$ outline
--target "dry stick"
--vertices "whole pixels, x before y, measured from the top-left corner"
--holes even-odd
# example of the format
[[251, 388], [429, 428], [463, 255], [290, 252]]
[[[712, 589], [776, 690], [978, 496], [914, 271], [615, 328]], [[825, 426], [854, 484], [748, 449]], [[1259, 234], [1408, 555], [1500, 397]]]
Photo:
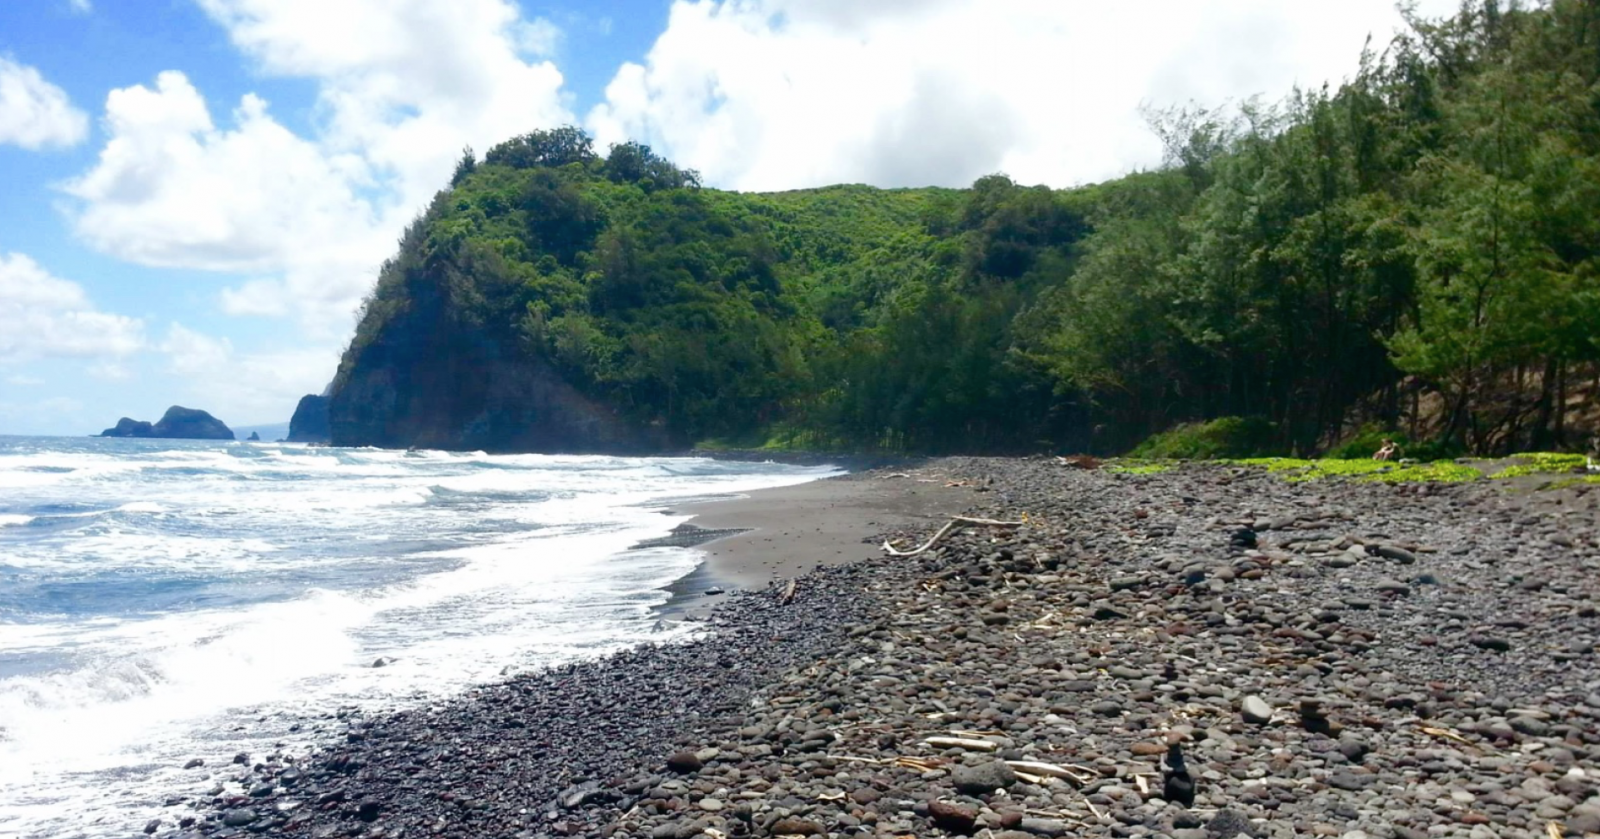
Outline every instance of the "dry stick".
[[796, 594], [797, 584], [796, 579], [792, 578], [788, 580], [783, 592], [778, 599], [778, 605], [787, 605], [792, 602]]
[[964, 524], [995, 527], [1018, 527], [1026, 523], [1021, 521], [1004, 521], [989, 519], [955, 516], [922, 546], [910, 551], [898, 551], [886, 540], [881, 547], [888, 555], [896, 557], [911, 557], [919, 555], [930, 549], [955, 528]]
[[1073, 781], [1079, 786], [1083, 786], [1093, 781], [1097, 773], [1087, 772], [1075, 768], [1042, 762], [1032, 761], [1005, 761], [1015, 771], [1021, 771], [1036, 775], [1040, 775]]
[[939, 748], [956, 748], [968, 751], [992, 752], [998, 750], [998, 745], [992, 741], [968, 738], [954, 737], [936, 737], [928, 737], [924, 742], [929, 745]]

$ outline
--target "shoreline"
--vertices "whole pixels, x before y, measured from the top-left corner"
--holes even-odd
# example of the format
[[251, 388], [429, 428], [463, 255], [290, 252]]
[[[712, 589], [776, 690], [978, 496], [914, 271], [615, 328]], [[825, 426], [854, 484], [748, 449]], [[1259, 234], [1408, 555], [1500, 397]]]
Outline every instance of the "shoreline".
[[[1488, 837], [1544, 834], [1553, 822], [1569, 837], [1600, 835], [1600, 492], [1533, 498], [1479, 485], [1292, 484], [1251, 469], [1200, 465], [1149, 476], [1066, 469], [1044, 460], [954, 459], [932, 462], [902, 478], [854, 475], [710, 503], [695, 524], [756, 529], [707, 544], [706, 572], [742, 580], [745, 590], [714, 598], [700, 637], [510, 678], [430, 707], [341, 719], [345, 738], [304, 757], [273, 755], [239, 768], [221, 795], [191, 802], [195, 837], [590, 837], [601, 839], [962, 836], [1014, 839], [1076, 835], [1188, 839], [1236, 836]], [[1027, 522], [1021, 526], [962, 528], [920, 557], [887, 557], [862, 539], [921, 543], [950, 513]], [[1182, 743], [1198, 792], [1189, 807], [1164, 801], [1160, 757], [1170, 739]], [[880, 531], [856, 534], [853, 549], [822, 539], [828, 501], [889, 511], [838, 513], [838, 535], [880, 521]], [[847, 557], [802, 575], [793, 604], [778, 603], [778, 578], [810, 569], [820, 550]]]
[[[923, 472], [890, 472], [880, 469], [845, 474], [790, 486], [757, 490], [723, 498], [695, 499], [667, 507], [664, 514], [693, 516], [684, 526], [717, 534], [689, 547], [701, 556], [697, 567], [664, 588], [670, 598], [655, 610], [655, 618], [703, 622], [718, 603], [734, 592], [759, 590], [822, 568], [863, 560], [878, 553], [873, 535], [893, 530], [918, 529], [968, 507], [981, 495], [969, 487], [945, 487], [943, 477], [927, 477]], [[715, 588], [723, 594], [706, 595]]]

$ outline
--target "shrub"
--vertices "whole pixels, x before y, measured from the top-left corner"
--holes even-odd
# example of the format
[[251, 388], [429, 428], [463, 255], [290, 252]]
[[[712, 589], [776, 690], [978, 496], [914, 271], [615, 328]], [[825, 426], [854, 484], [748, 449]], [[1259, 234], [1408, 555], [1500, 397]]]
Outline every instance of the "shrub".
[[1323, 456], [1332, 459], [1350, 459], [1369, 458], [1381, 448], [1384, 440], [1391, 440], [1401, 447], [1400, 456], [1407, 457], [1413, 456], [1407, 449], [1410, 443], [1403, 434], [1372, 424], [1363, 426], [1343, 443], [1330, 448]]
[[1208, 422], [1183, 424], [1151, 436], [1129, 452], [1128, 457], [1139, 459], [1205, 459], [1262, 457], [1274, 454], [1272, 440], [1274, 432], [1273, 424], [1261, 418], [1223, 417]]

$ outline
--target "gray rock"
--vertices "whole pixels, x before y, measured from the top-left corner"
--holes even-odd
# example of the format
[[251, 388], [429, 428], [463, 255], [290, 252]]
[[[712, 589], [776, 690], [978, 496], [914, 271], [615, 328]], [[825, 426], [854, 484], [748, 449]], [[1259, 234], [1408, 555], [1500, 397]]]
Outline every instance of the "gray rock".
[[669, 756], [666, 762], [667, 769], [679, 774], [690, 774], [698, 771], [703, 768], [704, 763], [694, 752], [686, 751], [680, 751]]
[[1366, 788], [1372, 781], [1372, 777], [1349, 772], [1337, 772], [1328, 779], [1328, 784], [1337, 789], [1348, 791], [1358, 791]]
[[1514, 716], [1509, 719], [1510, 726], [1515, 730], [1526, 735], [1538, 737], [1546, 736], [1550, 731], [1550, 725], [1542, 720], [1528, 716]]
[[1395, 580], [1386, 580], [1379, 580], [1374, 586], [1379, 592], [1404, 596], [1408, 596], [1411, 592], [1410, 586], [1406, 583]]
[[1595, 833], [1600, 833], [1600, 812], [1589, 810], [1570, 813], [1564, 821], [1568, 833], [1574, 835], [1581, 835]]
[[823, 826], [815, 820], [795, 817], [788, 817], [779, 820], [771, 825], [770, 830], [773, 835], [820, 835], [826, 832]]
[[999, 761], [991, 761], [974, 766], [957, 765], [951, 771], [951, 781], [956, 790], [964, 794], [976, 796], [989, 794], [1002, 788], [1009, 787], [1017, 782], [1017, 777], [1012, 769], [1006, 764]]
[[258, 816], [254, 809], [247, 808], [239, 808], [225, 811], [222, 818], [224, 826], [237, 827], [248, 825], [256, 821]]
[[1493, 636], [1481, 635], [1475, 635], [1468, 639], [1471, 644], [1481, 649], [1502, 652], [1506, 652], [1510, 650], [1512, 645], [1509, 640]]
[[1233, 839], [1241, 834], [1253, 837], [1260, 837], [1262, 833], [1242, 812], [1230, 808], [1221, 810], [1205, 825], [1206, 834], [1213, 839]]
[[1037, 836], [1056, 837], [1064, 836], [1068, 831], [1068, 827], [1064, 821], [1052, 819], [1027, 817], [1023, 819], [1018, 826], [1021, 831]]
[[1257, 725], [1264, 725], [1271, 721], [1273, 714], [1273, 708], [1264, 699], [1257, 695], [1250, 695], [1245, 698], [1241, 705], [1241, 713], [1244, 720], [1249, 723]]
[[1396, 561], [1404, 565], [1410, 565], [1416, 563], [1416, 556], [1407, 550], [1394, 545], [1384, 544], [1375, 548], [1376, 555]]

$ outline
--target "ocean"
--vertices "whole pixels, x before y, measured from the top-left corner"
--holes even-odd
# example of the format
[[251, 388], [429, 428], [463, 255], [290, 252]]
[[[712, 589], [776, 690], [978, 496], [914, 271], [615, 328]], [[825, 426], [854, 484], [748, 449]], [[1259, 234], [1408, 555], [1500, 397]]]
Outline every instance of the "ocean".
[[693, 631], [656, 621], [653, 609], [668, 599], [662, 588], [698, 565], [696, 551], [674, 548], [629, 549], [688, 519], [662, 513], [674, 501], [801, 483], [837, 473], [835, 469], [680, 458], [622, 458], [314, 448], [293, 444], [0, 436], [0, 837], [134, 836], [150, 818], [162, 818], [168, 829], [186, 809], [167, 805], [168, 796], [200, 797], [225, 779], [231, 756], [310, 748], [327, 715], [341, 708], [386, 709], [436, 702], [511, 671], [549, 666]]

